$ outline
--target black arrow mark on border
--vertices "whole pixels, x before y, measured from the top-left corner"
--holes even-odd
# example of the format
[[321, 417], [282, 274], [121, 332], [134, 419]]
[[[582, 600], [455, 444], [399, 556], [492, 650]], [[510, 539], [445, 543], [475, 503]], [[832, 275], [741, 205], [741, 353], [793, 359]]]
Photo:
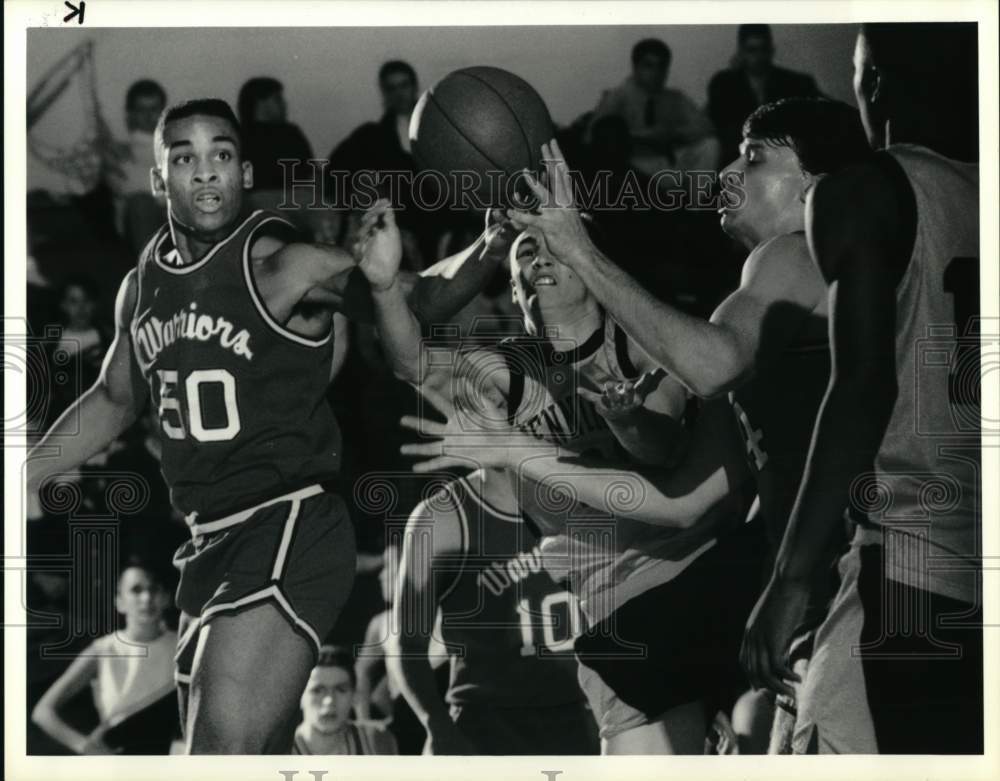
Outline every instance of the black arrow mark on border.
[[64, 23], [69, 22], [72, 18], [78, 17], [78, 24], [83, 24], [85, 11], [85, 0], [80, 0], [79, 7], [76, 6], [66, 0], [63, 4], [72, 12], [63, 18]]

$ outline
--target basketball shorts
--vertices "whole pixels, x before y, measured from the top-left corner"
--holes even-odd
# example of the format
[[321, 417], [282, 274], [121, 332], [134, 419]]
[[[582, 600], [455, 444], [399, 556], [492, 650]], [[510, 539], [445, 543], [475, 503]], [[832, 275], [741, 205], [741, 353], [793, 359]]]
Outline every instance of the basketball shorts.
[[189, 683], [199, 631], [217, 616], [235, 614], [270, 602], [286, 617], [291, 628], [307, 640], [316, 653], [330, 632], [351, 590], [356, 564], [354, 531], [343, 500], [315, 485], [264, 503], [237, 515], [193, 527], [194, 537], [180, 546], [173, 560], [181, 575], [176, 595], [177, 607], [190, 618], [178, 641], [176, 678], [180, 685]]
[[701, 700], [709, 714], [728, 709], [749, 686], [738, 661], [745, 623], [760, 591], [766, 544], [761, 522], [753, 521], [727, 534], [672, 580], [634, 597], [576, 639], [575, 648], [581, 667], [578, 679], [597, 717], [601, 738], [608, 739], [625, 731], [655, 721], [671, 708]]
[[792, 744], [795, 753], [912, 754], [977, 754], [983, 751], [983, 659], [982, 608], [889, 579], [884, 576], [882, 545], [869, 543], [861, 528], [852, 545], [840, 561], [841, 585], [828, 616], [817, 632], [805, 679], [798, 691], [798, 712]]
[[593, 715], [584, 701], [549, 706], [497, 707], [482, 703], [451, 705], [450, 715], [457, 728], [481, 755], [596, 755], [600, 753], [596, 726]]

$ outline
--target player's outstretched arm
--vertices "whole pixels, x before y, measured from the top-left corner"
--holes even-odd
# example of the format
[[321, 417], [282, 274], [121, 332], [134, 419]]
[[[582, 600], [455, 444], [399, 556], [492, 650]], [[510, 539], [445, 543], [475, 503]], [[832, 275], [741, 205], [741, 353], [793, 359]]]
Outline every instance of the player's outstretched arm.
[[28, 491], [36, 491], [49, 476], [72, 471], [102, 450], [130, 426], [141, 413], [149, 393], [133, 355], [129, 328], [137, 294], [135, 282], [136, 274], [133, 270], [125, 278], [119, 290], [115, 306], [116, 329], [114, 339], [105, 357], [100, 376], [96, 383], [62, 414], [28, 455]]
[[630, 359], [641, 376], [633, 382], [608, 383], [600, 394], [581, 387], [578, 392], [593, 403], [597, 411], [607, 422], [610, 429], [619, 443], [637, 463], [653, 466], [672, 466], [676, 455], [684, 446], [683, 418], [687, 404], [687, 394], [684, 388], [661, 368], [637, 343], [628, 338], [626, 347]]
[[[496, 422], [504, 420], [501, 411], [485, 398], [481, 399], [484, 419], [491, 421], [491, 429], [475, 432], [457, 416], [451, 401], [424, 385], [419, 391], [448, 418], [447, 424], [405, 416], [402, 425], [438, 440], [403, 445], [401, 453], [427, 459], [413, 466], [417, 473], [474, 465], [516, 470], [523, 478], [572, 492], [572, 498], [595, 509], [648, 524], [676, 528], [690, 528], [728, 501], [740, 501], [749, 476], [732, 413], [724, 399], [708, 403], [700, 415], [683, 462], [675, 469], [651, 467], [638, 469], [599, 458], [560, 455], [557, 446], [540, 442], [529, 435]], [[621, 496], [635, 496], [622, 506]]]
[[407, 525], [401, 553], [399, 578], [396, 585], [393, 606], [392, 630], [389, 634], [385, 662], [400, 683], [403, 695], [427, 731], [429, 754], [470, 754], [475, 753], [451, 720], [448, 707], [439, 694], [429, 655], [442, 586], [449, 574], [453, 574], [465, 554], [459, 517], [450, 500], [437, 498], [421, 502], [411, 515]]
[[781, 544], [772, 576], [748, 623], [742, 657], [752, 682], [781, 692], [789, 689], [783, 680], [794, 679], [784, 663], [788, 643], [802, 619], [812, 583], [832, 555], [831, 542], [850, 503], [851, 485], [858, 476], [870, 471], [893, 411], [898, 389], [895, 361], [896, 289], [910, 257], [898, 238], [906, 233], [898, 196], [882, 172], [866, 166], [829, 176], [818, 184], [807, 202], [807, 223], [810, 246], [819, 265], [829, 282], [832, 360], [831, 380], [817, 418], [802, 484]]
[[[550, 252], [578, 273], [590, 292], [655, 360], [700, 397], [707, 398], [726, 392], [745, 378], [755, 367], [765, 318], [779, 312], [801, 310], [803, 315], [817, 306], [821, 294], [797, 281], [799, 275], [777, 270], [773, 262], [748, 261], [748, 267], [757, 270], [727, 301], [709, 321], [689, 315], [659, 300], [608, 258], [593, 243], [585, 231], [578, 211], [573, 206], [573, 193], [569, 172], [556, 144], [543, 146], [552, 193], [528, 177], [543, 204], [538, 215], [521, 211], [511, 212], [511, 221], [520, 228], [532, 226], [542, 232]], [[760, 249], [769, 254], [768, 260], [787, 260], [794, 267], [795, 257], [784, 258], [794, 237], [785, 237], [773, 246]], [[799, 239], [799, 268], [808, 274], [807, 254], [804, 241]], [[772, 328], [776, 334], [788, 333], [788, 328]], [[791, 306], [780, 306], [786, 299]]]

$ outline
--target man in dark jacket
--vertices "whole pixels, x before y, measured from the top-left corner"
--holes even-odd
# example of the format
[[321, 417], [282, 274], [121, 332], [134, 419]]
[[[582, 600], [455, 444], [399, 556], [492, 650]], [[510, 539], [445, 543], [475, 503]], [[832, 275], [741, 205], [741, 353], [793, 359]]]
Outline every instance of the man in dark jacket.
[[[409, 122], [418, 97], [417, 75], [411, 65], [403, 61], [395, 60], [384, 63], [379, 72], [378, 81], [385, 111], [379, 121], [363, 123], [331, 151], [327, 173], [337, 178], [331, 190], [340, 204], [350, 204], [352, 196], [367, 197], [373, 190], [368, 186], [360, 186], [354, 176], [360, 171], [373, 171], [375, 176], [373, 184], [379, 196], [390, 198], [398, 211], [397, 220], [403, 232], [405, 261], [410, 265], [428, 265], [436, 259], [436, 241], [441, 217], [431, 210], [418, 208], [419, 202], [434, 204], [433, 194], [421, 192], [429, 197], [415, 200], [410, 184], [416, 166], [410, 151]], [[363, 204], [356, 204], [355, 213], [368, 208]], [[340, 240], [351, 240], [349, 235], [340, 235]], [[349, 234], [352, 228], [348, 225], [342, 233]]]
[[709, 85], [708, 112], [715, 126], [721, 147], [722, 164], [726, 165], [738, 156], [744, 121], [757, 107], [783, 98], [820, 96], [820, 92], [812, 76], [773, 65], [774, 47], [770, 26], [765, 24], [744, 24], [738, 28], [738, 50], [733, 67], [715, 74]]

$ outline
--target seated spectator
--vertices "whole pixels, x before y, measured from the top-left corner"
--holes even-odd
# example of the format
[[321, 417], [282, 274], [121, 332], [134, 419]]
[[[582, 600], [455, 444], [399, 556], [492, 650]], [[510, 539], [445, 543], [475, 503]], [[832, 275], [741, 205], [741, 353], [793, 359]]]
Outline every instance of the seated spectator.
[[[311, 145], [299, 127], [287, 120], [288, 112], [281, 81], [268, 77], [255, 77], [244, 83], [240, 90], [238, 100], [238, 111], [241, 128], [243, 159], [253, 164], [253, 193], [258, 194], [266, 190], [271, 194], [265, 198], [278, 204], [285, 183], [284, 168], [279, 164], [279, 160], [299, 160], [305, 162], [313, 157]], [[296, 173], [300, 178], [308, 173], [300, 168]]]
[[166, 210], [164, 201], [153, 196], [151, 189], [150, 169], [155, 166], [153, 136], [159, 116], [166, 106], [167, 96], [162, 86], [153, 80], [143, 79], [132, 84], [126, 94], [126, 125], [128, 133], [127, 141], [113, 145], [107, 176], [108, 184], [114, 196], [115, 222], [119, 234], [126, 242], [131, 252], [137, 255], [151, 236], [166, 221]]
[[[124, 629], [99, 638], [89, 645], [41, 698], [32, 712], [32, 721], [54, 739], [78, 754], [166, 754], [180, 731], [174, 699], [174, 653], [178, 637], [164, 625], [163, 614], [171, 599], [156, 574], [144, 565], [135, 564], [122, 571], [117, 585], [116, 608], [125, 619]], [[66, 723], [58, 714], [62, 706], [88, 686], [92, 687], [100, 724], [88, 734], [83, 734]], [[142, 721], [143, 729], [129, 729], [128, 721], [135, 725]]]
[[709, 85], [708, 112], [715, 126], [721, 148], [722, 164], [727, 164], [738, 156], [744, 120], [759, 106], [789, 97], [815, 97], [821, 94], [813, 77], [777, 66], [773, 63], [775, 51], [770, 26], [765, 24], [743, 24], [738, 29], [738, 49], [732, 68], [715, 73]]
[[650, 176], [659, 171], [672, 168], [682, 170], [716, 170], [718, 163], [718, 148], [710, 121], [687, 95], [678, 90], [665, 87], [672, 58], [671, 51], [665, 42], [655, 39], [645, 39], [636, 44], [632, 52], [632, 74], [618, 87], [605, 91], [593, 115], [593, 122], [610, 115], [620, 116], [626, 121], [633, 144], [632, 165], [635, 169]]
[[342, 755], [347, 754], [390, 755], [398, 754], [396, 741], [382, 724], [355, 722], [350, 719], [357, 686], [353, 658], [348, 651], [332, 646], [324, 646], [320, 652], [317, 664], [311, 674], [301, 699], [304, 719], [295, 732], [292, 754]]

